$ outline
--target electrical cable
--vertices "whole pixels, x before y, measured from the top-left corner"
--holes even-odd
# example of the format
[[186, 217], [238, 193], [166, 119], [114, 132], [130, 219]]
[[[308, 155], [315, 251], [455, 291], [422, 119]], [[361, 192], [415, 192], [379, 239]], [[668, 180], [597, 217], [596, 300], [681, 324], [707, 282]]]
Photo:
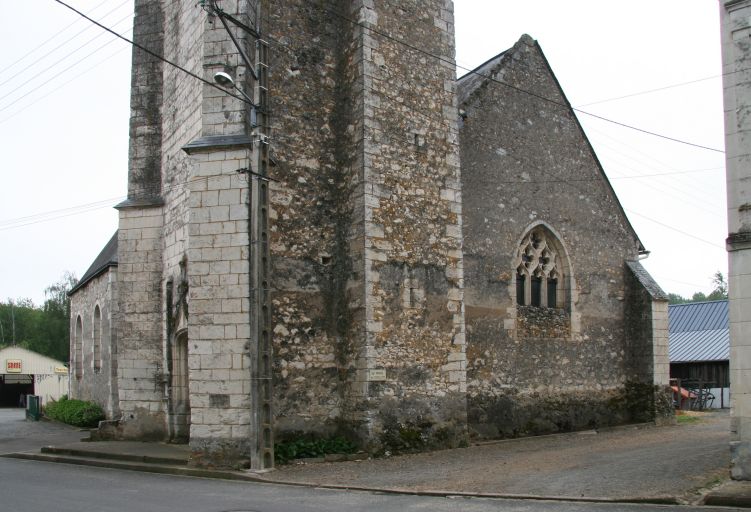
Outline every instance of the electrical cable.
[[[32, 76], [23, 76], [24, 83], [28, 83], [45, 73], [52, 70], [59, 65], [63, 64], [65, 60], [74, 55], [88, 45], [105, 34], [101, 32], [77, 48], [68, 53], [64, 59], [59, 60], [54, 64], [43, 69]], [[75, 62], [69, 67], [64, 69], [61, 73], [63, 73], [75, 65], [79, 63], [113, 42], [115, 40], [111, 40], [100, 46], [94, 51]], [[113, 26], [116, 27], [125, 21], [131, 19], [134, 13], [130, 13], [123, 18], [117, 21]], [[0, 101], [18, 91], [20, 89], [14, 88], [0, 97]], [[21, 97], [21, 98], [29, 94], [28, 93]]]
[[[99, 52], [116, 41], [113, 39], [104, 44], [77, 61], [71, 64], [59, 72], [56, 76], [59, 76], [67, 72], [75, 67], [85, 60]], [[16, 98], [6, 105], [0, 108], [0, 112], [3, 112], [38, 90], [50, 84], [47, 82], [42, 82], [37, 86], [30, 89], [24, 94]]]
[[[95, 69], [99, 66], [110, 60], [111, 58], [128, 49], [128, 47], [123, 47], [114, 52], [90, 67], [59, 84], [55, 88], [44, 94], [35, 98], [32, 102], [19, 109], [0, 120], [0, 125], [3, 124], [11, 119], [39, 103], [43, 99], [48, 97], [56, 92], [58, 92], [61, 88]], [[9, 105], [10, 107], [17, 102], [17, 101]]]
[[[0, 76], [11, 69], [26, 58], [40, 49], [81, 20], [77, 19], [72, 22], [54, 34], [34, 48], [30, 50], [25, 54], [1, 70], [0, 71]], [[73, 36], [62, 43], [51, 51], [46, 54], [45, 57], [49, 54], [76, 37], [90, 28], [90, 26], [87, 26]], [[118, 8], [130, 1], [131, 0], [127, 0], [104, 15], [103, 17], [105, 17]], [[104, 0], [90, 11], [92, 13], [107, 2], [109, 0]], [[12, 77], [0, 83], [1, 86], [8, 82]], [[43, 57], [34, 61], [31, 65], [38, 63]]]
[[[577, 112], [618, 126], [682, 144], [715, 152], [724, 153], [724, 151], [699, 144], [679, 139], [610, 119], [606, 117], [576, 108], [572, 106], [508, 83], [480, 73], [476, 69], [465, 69], [468, 73], [479, 76], [491, 82], [496, 83], [560, 107], [569, 108]], [[435, 59], [441, 62], [455, 66], [455, 61], [437, 55], [378, 30], [364, 23], [352, 19], [336, 11], [323, 6], [314, 4], [314, 0], [305, 0], [306, 3], [318, 9], [323, 10], [341, 19], [385, 38], [407, 48]]]
[[734, 71], [693, 80], [656, 88], [650, 89], [615, 97], [600, 100], [583, 104], [576, 106], [579, 108], [601, 104], [648, 94], [667, 90], [697, 83], [717, 78], [719, 78], [750, 69], [751, 68], [746, 68], [746, 69]]
[[[95, 24], [151, 55], [171, 65], [209, 85], [227, 94], [243, 101], [245, 100], [181, 67], [158, 55], [123, 37], [71, 7], [60, 0], [54, 0]], [[348, 18], [338, 13], [332, 13], [337, 16], [346, 20], [397, 42], [398, 43], [440, 60], [444, 59], [394, 38], [386, 34], [381, 33]], [[592, 114], [575, 109], [569, 105], [568, 106], [541, 96], [480, 74], [483, 77], [506, 86], [537, 97], [540, 99], [554, 103], [588, 115]], [[662, 225], [667, 228], [678, 232], [714, 246], [712, 243], [684, 232], [648, 217], [632, 211], [635, 214]], [[672, 138], [632, 127], [638, 131], [643, 131], [647, 133], [678, 142], [720, 152], [721, 151]], [[592, 117], [598, 118], [621, 125], [623, 124], [596, 115]], [[323, 8], [325, 11], [332, 12], [330, 9]]]
[[61, 0], [53, 0], [103, 29], [153, 57], [166, 63], [174, 67], [209, 86], [245, 103], [251, 103], [240, 95], [237, 95], [226, 89], [206, 79], [169, 60], [147, 48], [121, 35], [69, 5]]

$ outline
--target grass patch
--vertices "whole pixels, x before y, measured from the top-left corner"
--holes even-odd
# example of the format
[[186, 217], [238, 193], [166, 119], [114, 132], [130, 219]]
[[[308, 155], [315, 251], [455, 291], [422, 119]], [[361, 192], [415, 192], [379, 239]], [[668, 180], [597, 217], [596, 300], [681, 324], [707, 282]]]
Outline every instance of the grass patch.
[[98, 404], [91, 402], [74, 399], [68, 399], [65, 394], [57, 401], [51, 400], [44, 408], [44, 414], [49, 418], [74, 426], [90, 428], [98, 426], [99, 421], [104, 420], [106, 415]]
[[692, 424], [697, 423], [701, 421], [701, 417], [695, 413], [692, 414], [690, 411], [676, 411], [676, 420], [678, 424]]

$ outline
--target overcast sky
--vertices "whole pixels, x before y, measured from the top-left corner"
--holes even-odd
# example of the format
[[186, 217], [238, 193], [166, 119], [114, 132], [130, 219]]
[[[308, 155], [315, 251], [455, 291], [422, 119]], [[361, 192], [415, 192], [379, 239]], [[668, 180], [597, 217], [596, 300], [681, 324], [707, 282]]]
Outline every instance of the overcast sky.
[[[1, 1], [7, 8], [0, 20], [0, 139], [3, 148], [0, 157], [0, 300], [28, 298], [41, 305], [45, 288], [69, 270], [80, 277], [118, 227], [114, 205], [126, 194], [130, 71], [130, 47], [51, 0]], [[724, 150], [718, 3], [714, 0], [633, 0], [628, 2], [537, 0], [455, 0], [458, 75], [462, 74], [513, 45], [524, 32], [538, 40], [571, 104], [584, 112], [710, 148]], [[579, 112], [579, 118], [635, 230], [651, 254], [644, 264], [665, 290], [690, 296], [695, 291], [711, 292], [711, 276], [716, 270], [727, 271], [724, 154], [636, 132]], [[131, 34], [133, 0], [70, 0], [71, 4], [127, 36]]]

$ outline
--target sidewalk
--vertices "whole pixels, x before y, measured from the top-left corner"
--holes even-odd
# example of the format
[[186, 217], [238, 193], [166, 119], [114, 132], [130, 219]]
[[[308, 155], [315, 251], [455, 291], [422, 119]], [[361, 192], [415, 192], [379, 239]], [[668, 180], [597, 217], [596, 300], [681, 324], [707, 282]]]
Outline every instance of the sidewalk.
[[[63, 444], [37, 452], [13, 454], [15, 457], [186, 475], [325, 487], [436, 495], [463, 495], [589, 501], [641, 501], [661, 503], [697, 503], [707, 489], [727, 480], [729, 457], [728, 415], [726, 411], [704, 415], [699, 422], [666, 427], [634, 426], [598, 432], [593, 431], [495, 442], [459, 449], [360, 461], [342, 462], [298, 463], [280, 467], [270, 473], [258, 474], [249, 472], [200, 470], [187, 467], [189, 448], [184, 445], [126, 442], [83, 442]], [[708, 495], [713, 505], [741, 506], [746, 500], [751, 506], [751, 485], [731, 481]]]

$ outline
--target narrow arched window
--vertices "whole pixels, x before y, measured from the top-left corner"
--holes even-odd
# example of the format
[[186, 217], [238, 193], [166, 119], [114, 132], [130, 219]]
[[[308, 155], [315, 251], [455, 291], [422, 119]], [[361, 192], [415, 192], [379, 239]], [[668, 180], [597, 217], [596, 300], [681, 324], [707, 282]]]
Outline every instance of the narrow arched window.
[[102, 364], [101, 355], [101, 310], [97, 304], [94, 311], [93, 328], [93, 364], [95, 373], [100, 373]]
[[76, 320], [74, 336], [74, 364], [75, 378], [79, 380], [82, 378], [83, 372], [83, 353], [82, 346], [83, 328], [81, 315], [79, 315]]

